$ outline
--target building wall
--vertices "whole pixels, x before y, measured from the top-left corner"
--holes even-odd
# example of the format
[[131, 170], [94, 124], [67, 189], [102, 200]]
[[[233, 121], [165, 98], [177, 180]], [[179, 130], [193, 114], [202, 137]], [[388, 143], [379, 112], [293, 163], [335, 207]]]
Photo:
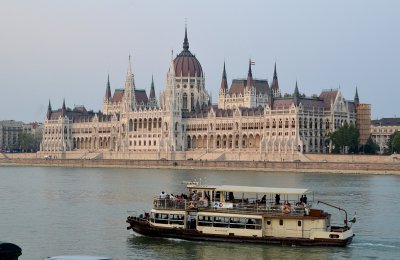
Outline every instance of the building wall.
[[356, 109], [357, 113], [357, 123], [356, 125], [359, 130], [360, 136], [359, 141], [360, 145], [365, 145], [367, 141], [371, 134], [371, 105], [369, 104], [359, 104]]
[[4, 121], [0, 121], [0, 150], [9, 151], [13, 150], [20, 149], [20, 137], [22, 133], [23, 129], [23, 122], [15, 121], [11, 120], [8, 120]]

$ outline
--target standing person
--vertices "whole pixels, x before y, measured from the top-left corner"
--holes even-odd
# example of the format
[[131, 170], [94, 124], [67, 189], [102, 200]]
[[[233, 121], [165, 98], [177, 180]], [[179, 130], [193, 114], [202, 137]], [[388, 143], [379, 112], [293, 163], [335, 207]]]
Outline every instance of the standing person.
[[304, 204], [307, 204], [307, 196], [305, 194], [303, 200]]
[[276, 194], [275, 197], [276, 206], [277, 205], [281, 204], [280, 203], [280, 194]]

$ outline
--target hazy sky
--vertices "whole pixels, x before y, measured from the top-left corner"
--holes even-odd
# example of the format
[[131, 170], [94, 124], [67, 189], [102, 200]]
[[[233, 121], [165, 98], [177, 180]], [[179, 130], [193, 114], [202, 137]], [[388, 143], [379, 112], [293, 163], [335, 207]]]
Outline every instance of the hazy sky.
[[213, 93], [213, 103], [217, 102], [224, 59], [229, 83], [234, 78], [246, 78], [249, 57], [257, 63], [253, 68], [253, 77], [272, 79], [274, 64], [276, 60], [281, 93], [292, 93], [297, 79], [301, 93], [308, 95], [319, 94], [322, 89], [340, 88], [346, 99], [353, 100], [357, 85], [361, 102], [372, 104], [372, 118], [400, 116], [399, 102], [400, 74], [400, 1], [350, 0], [324, 1], [320, 0], [310, 1], [231, 1], [142, 1], [70, 0], [66, 1], [50, 0], [3, 1], [0, 5], [0, 94], [0, 120], [43, 121], [50, 98], [53, 109], [60, 108], [64, 97], [68, 108], [83, 104], [89, 110], [101, 110], [108, 72], [110, 76], [112, 92], [116, 88], [123, 88], [130, 53], [137, 88], [149, 90], [153, 73], [157, 97], [165, 85], [172, 49], [175, 57], [182, 49], [186, 17], [190, 49], [201, 62], [206, 79], [206, 88]]

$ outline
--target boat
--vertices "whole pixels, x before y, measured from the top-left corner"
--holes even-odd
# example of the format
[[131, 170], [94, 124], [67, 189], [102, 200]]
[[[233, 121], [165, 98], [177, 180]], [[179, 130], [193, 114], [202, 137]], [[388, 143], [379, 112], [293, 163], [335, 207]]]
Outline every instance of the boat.
[[[345, 246], [351, 243], [354, 236], [351, 225], [352, 221], [348, 220], [347, 211], [330, 203], [317, 201], [317, 204], [324, 204], [339, 210], [344, 218], [343, 224], [337, 225], [331, 225], [331, 214], [321, 209], [315, 208], [314, 194], [307, 189], [291, 188], [258, 187], [226, 185], [205, 185], [198, 182], [187, 182], [186, 186], [190, 195], [170, 196], [163, 192], [153, 200], [153, 207], [150, 212], [138, 215], [131, 214], [127, 217], [128, 229], [138, 234], [152, 237], [175, 238], [187, 240], [204, 241], [238, 242], [286, 245], [315, 246]], [[313, 195], [311, 200], [306, 197]]]

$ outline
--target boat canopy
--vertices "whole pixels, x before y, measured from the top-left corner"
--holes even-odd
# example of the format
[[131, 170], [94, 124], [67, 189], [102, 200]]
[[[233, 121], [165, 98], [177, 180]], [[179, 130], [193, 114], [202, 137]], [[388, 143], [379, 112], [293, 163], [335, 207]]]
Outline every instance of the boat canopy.
[[267, 194], [281, 194], [296, 195], [300, 195], [304, 194], [308, 192], [308, 189], [288, 188], [282, 188], [264, 187], [242, 186], [226, 185], [223, 185], [216, 187], [215, 191], [232, 192], [248, 193]]

